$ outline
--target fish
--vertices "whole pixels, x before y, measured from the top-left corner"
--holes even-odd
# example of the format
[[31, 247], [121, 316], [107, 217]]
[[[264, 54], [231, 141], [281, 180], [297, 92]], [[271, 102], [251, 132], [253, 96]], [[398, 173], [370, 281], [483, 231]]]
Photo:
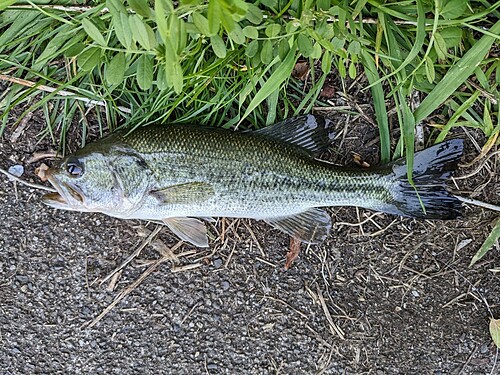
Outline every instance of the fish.
[[273, 227], [307, 244], [320, 244], [327, 238], [332, 227], [332, 218], [323, 208], [337, 206], [354, 206], [406, 217], [429, 219], [455, 219], [462, 214], [462, 203], [445, 188], [463, 153], [463, 139], [452, 139], [415, 153], [413, 165], [413, 184], [408, 180], [406, 163], [403, 158], [375, 168], [342, 167], [320, 159], [321, 154], [328, 149], [335, 136], [332, 122], [318, 115], [307, 114], [290, 118], [276, 124], [254, 131], [237, 131], [220, 128], [192, 125], [156, 124], [129, 130], [119, 130], [76, 151], [46, 171], [47, 178], [57, 191], [42, 196], [43, 203], [57, 209], [87, 212], [98, 212], [121, 219], [136, 219], [161, 222], [182, 240], [198, 247], [209, 247], [206, 223], [214, 217], [247, 218], [265, 221]]

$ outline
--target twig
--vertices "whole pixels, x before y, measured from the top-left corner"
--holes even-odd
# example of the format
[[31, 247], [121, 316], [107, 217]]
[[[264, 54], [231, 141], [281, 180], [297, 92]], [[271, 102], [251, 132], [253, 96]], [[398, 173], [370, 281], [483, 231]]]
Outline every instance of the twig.
[[160, 231], [163, 227], [161, 225], [157, 225], [157, 226], [153, 231], [130, 256], [102, 280], [101, 279], [100, 285], [101, 285], [111, 278], [115, 274], [121, 270], [131, 262], [134, 258], [138, 256], [143, 249], [149, 244]]
[[336, 325], [333, 320], [320, 289], [318, 285], [317, 294], [320, 304], [324, 312], [326, 318], [329, 324], [331, 332], [335, 335], [336, 334], [341, 338], [339, 339], [345, 340], [345, 335], [341, 328]]
[[[78, 96], [78, 94], [68, 91], [44, 85], [39, 84], [36, 82], [30, 81], [23, 79], [12, 77], [2, 74], [0, 74], [0, 80], [6, 81], [28, 87], [33, 87], [39, 90], [52, 93], [55, 92], [59, 95], [73, 99], [82, 101], [88, 104], [101, 106], [105, 107], [107, 106], [106, 101], [89, 99], [84, 97]], [[116, 107], [121, 111], [125, 113], [131, 113], [131, 109], [121, 106]]]
[[9, 177], [9, 178], [18, 182], [24, 185], [37, 189], [39, 189], [51, 192], [57, 192], [55, 189], [41, 185], [28, 182], [16, 176], [1, 168], [0, 169], [0, 173], [2, 173]]
[[495, 205], [477, 200], [463, 197], [456, 195], [453, 196], [457, 198], [457, 199], [463, 202], [477, 206], [495, 211], [500, 212], [500, 206]]
[[87, 325], [83, 324], [82, 328], [86, 328], [88, 329], [94, 326], [104, 317], [124, 298], [140, 285], [144, 279], [150, 275], [159, 265], [165, 261], [170, 260], [170, 258], [165, 256], [158, 259], [154, 262], [140, 276], [134, 282], [121, 292], [117, 296], [98, 316]]

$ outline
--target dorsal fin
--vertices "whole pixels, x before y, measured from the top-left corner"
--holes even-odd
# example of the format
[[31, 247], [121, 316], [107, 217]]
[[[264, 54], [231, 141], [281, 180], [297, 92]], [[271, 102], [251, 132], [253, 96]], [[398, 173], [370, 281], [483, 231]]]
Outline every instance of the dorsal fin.
[[335, 134], [331, 128], [332, 122], [329, 120], [317, 115], [308, 114], [290, 118], [278, 123], [256, 131], [257, 133], [276, 140], [298, 146], [302, 148], [311, 154], [318, 154], [326, 150], [333, 139]]

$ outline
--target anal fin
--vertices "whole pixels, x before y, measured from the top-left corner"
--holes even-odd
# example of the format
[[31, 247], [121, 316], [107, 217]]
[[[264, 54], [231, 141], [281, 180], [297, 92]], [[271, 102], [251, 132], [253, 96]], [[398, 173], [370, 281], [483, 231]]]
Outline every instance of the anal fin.
[[332, 225], [331, 217], [323, 210], [315, 208], [311, 208], [301, 213], [289, 216], [268, 218], [264, 220], [266, 222], [276, 228], [303, 242], [310, 244], [317, 244], [323, 242], [330, 232]]
[[177, 217], [173, 218], [167, 218], [162, 220], [169, 228], [172, 232], [178, 236], [182, 240], [188, 242], [198, 247], [208, 247], [208, 243], [207, 230], [205, 224], [199, 220], [194, 218], [182, 217]]

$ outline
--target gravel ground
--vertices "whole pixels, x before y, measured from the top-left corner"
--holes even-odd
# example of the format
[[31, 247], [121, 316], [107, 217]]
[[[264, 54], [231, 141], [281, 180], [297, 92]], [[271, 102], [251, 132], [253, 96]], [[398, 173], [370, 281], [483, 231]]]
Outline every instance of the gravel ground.
[[[500, 317], [500, 279], [491, 269], [500, 267], [498, 245], [476, 266], [468, 268], [469, 262], [491, 229], [495, 214], [475, 208], [467, 208], [464, 219], [451, 222], [416, 221], [349, 208], [330, 210], [335, 223], [331, 237], [324, 244], [306, 249], [287, 272], [283, 269], [289, 243], [286, 236], [261, 223], [245, 220], [220, 220], [209, 228], [214, 235], [209, 250], [198, 250], [185, 244], [175, 249], [177, 260], [156, 250], [175, 247], [178, 241], [165, 229], [112, 282], [99, 282], [134, 251], [156, 226], [138, 221], [121, 221], [99, 214], [64, 212], [45, 207], [40, 201], [41, 192], [9, 181], [2, 176], [0, 182], [0, 374], [59, 373], [186, 374], [498, 374], [497, 351], [488, 334], [489, 313]], [[23, 178], [34, 181], [34, 165], [28, 165], [27, 160], [36, 151], [46, 151], [51, 145], [37, 142], [35, 136], [42, 125], [35, 117], [26, 132], [13, 145], [9, 129], [0, 141], [0, 167], [5, 169], [18, 163], [27, 167]], [[498, 176], [494, 176], [478, 198], [498, 204]], [[92, 327], [87, 326], [127, 287], [130, 292]], [[156, 268], [137, 286], [131, 284], [156, 263]], [[488, 179], [482, 171], [469, 184], [477, 186]], [[358, 150], [367, 150], [366, 139], [358, 138]], [[465, 157], [472, 160], [475, 155], [471, 152]]]

